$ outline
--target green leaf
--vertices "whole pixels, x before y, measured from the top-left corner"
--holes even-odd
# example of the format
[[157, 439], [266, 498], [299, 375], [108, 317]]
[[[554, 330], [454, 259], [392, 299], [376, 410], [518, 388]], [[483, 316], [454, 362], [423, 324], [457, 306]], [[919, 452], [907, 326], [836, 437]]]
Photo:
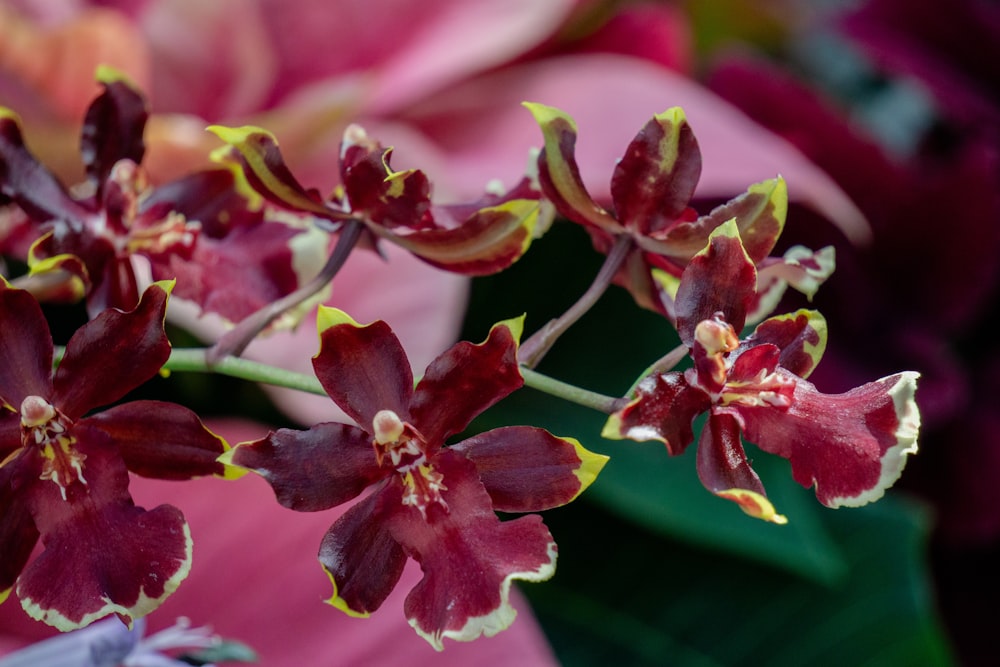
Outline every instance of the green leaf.
[[612, 664], [639, 667], [719, 667], [735, 665], [767, 665], [771, 667], [796, 667], [809, 664], [866, 666], [895, 665], [948, 666], [955, 662], [935, 618], [924, 559], [927, 524], [925, 514], [897, 499], [888, 499], [861, 510], [825, 510], [822, 520], [846, 560], [846, 575], [834, 585], [809, 581], [738, 557], [688, 546], [623, 523], [614, 515], [583, 503], [547, 514], [547, 521], [560, 546], [559, 571], [549, 584], [524, 587], [561, 663], [578, 667]]

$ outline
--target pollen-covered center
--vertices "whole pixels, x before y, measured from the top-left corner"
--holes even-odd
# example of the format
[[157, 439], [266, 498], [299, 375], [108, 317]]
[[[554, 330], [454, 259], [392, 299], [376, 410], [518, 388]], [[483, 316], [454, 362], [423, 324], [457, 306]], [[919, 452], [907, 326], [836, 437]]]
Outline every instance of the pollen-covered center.
[[77, 451], [73, 446], [75, 441], [69, 434], [70, 421], [42, 397], [31, 395], [23, 399], [20, 410], [23, 447], [28, 448], [37, 448], [43, 460], [40, 479], [54, 481], [59, 487], [63, 500], [67, 499], [66, 490], [69, 485], [76, 481], [87, 484], [83, 474], [85, 455]]
[[404, 487], [403, 504], [416, 507], [426, 521], [429, 507], [436, 504], [443, 510], [448, 511], [447, 505], [440, 493], [448, 488], [443, 484], [443, 475], [428, 463], [426, 455], [426, 444], [420, 434], [409, 424], [402, 421], [396, 413], [390, 410], [382, 410], [377, 412], [373, 420], [374, 447], [379, 465], [386, 461], [397, 471]]

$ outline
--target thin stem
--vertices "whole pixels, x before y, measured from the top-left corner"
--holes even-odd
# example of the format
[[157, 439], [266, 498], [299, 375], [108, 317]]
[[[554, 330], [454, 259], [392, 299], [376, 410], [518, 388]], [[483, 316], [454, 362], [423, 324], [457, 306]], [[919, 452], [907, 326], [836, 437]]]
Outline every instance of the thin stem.
[[212, 348], [208, 350], [207, 359], [210, 364], [220, 363], [228, 356], [239, 356], [256, 336], [275, 320], [288, 310], [298, 305], [318, 292], [332, 280], [346, 261], [359, 238], [364, 227], [362, 222], [354, 218], [346, 222], [340, 233], [336, 246], [322, 269], [315, 277], [293, 292], [267, 305], [241, 321], [231, 330], [221, 337]]
[[683, 359], [689, 354], [689, 350], [686, 346], [682, 344], [673, 349], [654, 363], [647, 371], [647, 375], [651, 375], [655, 373], [663, 373], [671, 370]]
[[302, 391], [320, 395], [327, 394], [315, 376], [295, 372], [246, 359], [231, 356], [209, 363], [208, 354], [213, 348], [175, 348], [162, 368], [167, 371], [190, 372], [212, 372], [238, 378]]
[[580, 388], [570, 384], [557, 380], [526, 367], [522, 366], [520, 370], [527, 386], [543, 392], [606, 414], [612, 414], [622, 407], [626, 399], [615, 398]]
[[634, 245], [631, 235], [621, 234], [616, 239], [595, 279], [585, 293], [560, 317], [549, 322], [520, 346], [519, 361], [525, 368], [534, 368], [564, 332], [590, 310], [607, 289]]

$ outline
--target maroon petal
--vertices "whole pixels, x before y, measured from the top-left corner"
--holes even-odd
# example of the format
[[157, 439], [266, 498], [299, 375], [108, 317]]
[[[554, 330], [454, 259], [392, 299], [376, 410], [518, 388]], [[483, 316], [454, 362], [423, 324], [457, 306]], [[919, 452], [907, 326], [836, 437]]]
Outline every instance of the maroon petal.
[[[283, 222], [267, 221], [256, 224], [235, 227], [219, 239], [200, 235], [189, 259], [174, 252], [151, 257], [153, 276], [158, 279], [174, 277], [178, 280], [173, 296], [196, 302], [204, 311], [218, 314], [228, 321], [237, 322], [263, 307], [292, 292], [314, 275], [324, 261], [328, 236], [317, 228], [298, 229]], [[301, 271], [310, 275], [302, 275], [296, 270], [314, 266], [316, 271]]]
[[79, 521], [67, 523], [60, 531], [44, 535], [45, 550], [24, 570], [15, 588], [28, 615], [64, 631], [76, 629], [110, 614], [116, 614], [130, 624], [133, 619], [147, 615], [162, 603], [182, 582], [190, 570], [192, 544], [188, 527], [180, 511], [170, 505], [162, 505], [148, 512], [135, 506], [122, 504], [103, 508], [88, 515], [80, 512]]
[[314, 190], [308, 190], [298, 182], [285, 163], [276, 139], [272, 134], [260, 128], [249, 126], [234, 128], [211, 125], [210, 130], [231, 146], [235, 152], [220, 158], [242, 174], [246, 187], [240, 189], [251, 201], [258, 200], [262, 197], [284, 208], [305, 212], [335, 221], [341, 220], [346, 216], [328, 208]]
[[573, 500], [594, 481], [608, 459], [584, 449], [579, 442], [571, 438], [559, 438], [542, 429], [524, 426], [514, 426], [495, 429], [472, 437], [449, 448], [461, 453], [475, 464], [480, 478], [491, 498], [495, 509], [505, 512], [528, 512], [541, 511], [563, 505]]
[[632, 400], [623, 408], [610, 416], [602, 432], [602, 437], [613, 439], [629, 439], [638, 441], [657, 440], [664, 442], [670, 455], [679, 455], [694, 441], [693, 420], [711, 407], [711, 398], [703, 391], [688, 384], [682, 372], [663, 373], [646, 377], [636, 386]]
[[53, 346], [50, 331], [41, 309], [34, 297], [26, 291], [13, 288], [4, 280], [0, 279], [0, 399], [14, 410], [19, 410], [23, 399], [30, 394], [49, 398], [52, 392], [52, 372]]
[[709, 418], [701, 435], [697, 451], [697, 469], [699, 478], [706, 488], [717, 495], [734, 501], [749, 515], [776, 523], [786, 523], [788, 519], [776, 513], [770, 502], [766, 500], [766, 494], [758, 476], [750, 465], [741, 441], [739, 425], [736, 419], [730, 415], [712, 413]]
[[145, 150], [143, 133], [148, 116], [146, 101], [140, 92], [120, 73], [106, 66], [98, 68], [97, 77], [105, 89], [90, 105], [85, 115], [81, 138], [81, 154], [89, 180], [100, 191], [118, 160], [128, 159], [137, 164], [141, 163]]
[[384, 515], [387, 504], [395, 507], [401, 500], [398, 487], [389, 487], [376, 491], [346, 511], [324, 535], [319, 552], [319, 560], [330, 578], [335, 592], [326, 602], [352, 616], [365, 617], [378, 608], [395, 587], [402, 573], [406, 560], [405, 552], [388, 531]]
[[26, 613], [63, 631], [75, 629], [110, 614], [117, 614], [130, 625], [132, 619], [148, 614], [167, 598], [187, 575], [190, 568], [192, 544], [188, 527], [179, 510], [165, 504], [148, 512], [134, 505], [128, 493], [128, 472], [109, 441], [95, 429], [71, 430], [74, 448], [82, 463], [80, 480], [64, 488], [50, 480], [36, 478], [23, 487], [45, 549], [20, 575], [16, 589]]
[[16, 580], [27, 562], [38, 539], [39, 534], [22, 493], [13, 484], [14, 471], [17, 466], [17, 461], [12, 461], [0, 468], [0, 603], [7, 598]]
[[738, 332], [743, 328], [748, 310], [756, 293], [756, 270], [742, 244], [735, 221], [731, 219], [713, 231], [706, 248], [697, 254], [684, 270], [675, 300], [678, 333], [685, 344], [691, 346], [694, 339], [694, 330], [700, 321], [711, 319], [718, 312], [723, 313], [723, 318]]
[[508, 268], [526, 252], [534, 237], [534, 231], [538, 223], [540, 208], [538, 200], [516, 199], [477, 210], [455, 227], [420, 230], [409, 233], [397, 233], [389, 229], [376, 230], [380, 235], [411, 252], [430, 264], [442, 269], [471, 276], [488, 275]]
[[745, 193], [714, 209], [709, 214], [694, 221], [681, 223], [671, 229], [662, 238], [668, 245], [677, 247], [676, 254], [682, 247], [689, 250], [688, 258], [705, 246], [711, 231], [731, 219], [735, 219], [745, 250], [753, 263], [758, 264], [770, 254], [782, 232], [787, 214], [787, 186], [781, 177], [751, 185]]
[[8, 406], [0, 406], [0, 462], [5, 461], [8, 456], [23, 446], [22, 438], [21, 417], [19, 411], [13, 409]]
[[70, 197], [60, 182], [26, 149], [18, 119], [12, 112], [0, 107], [0, 195], [9, 197], [23, 209], [35, 222], [45, 222], [51, 220], [67, 220], [78, 221], [86, 217], [89, 212]]
[[229, 448], [224, 440], [207, 429], [195, 413], [180, 405], [161, 401], [141, 400], [116, 406], [79, 421], [75, 428], [91, 427], [99, 429], [110, 437], [131, 472], [150, 478], [180, 480], [209, 475], [226, 476], [227, 467], [216, 459]]
[[414, 425], [432, 447], [441, 446], [449, 436], [464, 430], [471, 420], [492, 405], [524, 384], [517, 363], [517, 347], [522, 328], [522, 320], [508, 320], [494, 325], [485, 341], [478, 345], [463, 341], [455, 345], [432, 361], [416, 388], [410, 407]]
[[95, 319], [82, 326], [68, 342], [65, 355], [56, 372], [54, 380], [54, 404], [71, 419], [75, 420], [95, 407], [114, 402], [155, 375], [169, 357], [170, 347], [163, 325], [170, 284], [155, 283], [146, 289], [137, 307], [131, 311], [107, 310]]
[[643, 236], [666, 228], [686, 211], [700, 176], [702, 164], [700, 151], [694, 135], [681, 109], [675, 107], [653, 117], [640, 131], [629, 145], [624, 155], [615, 168], [611, 183], [611, 192], [617, 216], [623, 225]]
[[758, 345], [769, 344], [780, 349], [779, 364], [790, 372], [806, 379], [819, 362], [825, 350], [827, 341], [827, 327], [825, 319], [818, 311], [801, 309], [793, 313], [772, 317], [760, 323], [751, 335], [740, 346], [744, 349]]
[[[746, 438], [764, 450], [791, 460], [793, 478], [805, 487], [815, 485], [817, 498], [828, 507], [859, 506], [878, 499], [900, 476], [908, 454], [916, 453], [920, 419], [914, 398], [917, 373], [905, 372], [872, 382], [842, 394], [830, 395], [819, 393], [809, 381], [796, 380], [793, 400], [787, 410], [763, 405], [744, 405], [737, 402], [718, 410], [729, 412], [741, 421]], [[787, 372], [779, 369], [777, 373], [790, 376]]]
[[429, 506], [426, 521], [419, 510], [411, 506], [401, 507], [389, 518], [389, 529], [398, 542], [420, 563], [424, 577], [408, 595], [404, 604], [405, 613], [414, 629], [438, 650], [443, 649], [442, 638], [447, 637], [460, 641], [470, 641], [482, 635], [491, 636], [509, 626], [517, 615], [508, 600], [512, 580], [541, 581], [550, 578], [555, 571], [556, 545], [538, 515], [528, 515], [512, 521], [500, 522], [494, 512], [489, 495], [477, 478], [475, 465], [454, 452], [443, 450], [433, 461], [434, 468], [443, 475], [446, 488], [442, 494], [448, 510], [442, 510], [439, 505]]
[[259, 440], [240, 444], [224, 457], [224, 461], [252, 470], [265, 478], [272, 487], [279, 503], [295, 511], [318, 511], [339, 505], [357, 496], [365, 489], [385, 474], [378, 467], [370, 435], [359, 428], [339, 423], [322, 423], [304, 431], [288, 429], [280, 429]]
[[365, 430], [372, 430], [375, 414], [382, 410], [391, 410], [403, 421], [410, 421], [409, 403], [413, 394], [413, 378], [408, 359], [398, 339], [385, 322], [380, 320], [365, 326], [360, 325], [343, 311], [321, 306], [316, 314], [321, 347], [313, 360], [315, 374], [330, 397]]
[[577, 130], [575, 122], [565, 113], [555, 108], [535, 103], [524, 103], [525, 107], [532, 113], [543, 134], [545, 145], [538, 158], [539, 180], [542, 190], [562, 216], [586, 226], [599, 228], [613, 234], [621, 233], [624, 229], [613, 217], [593, 200], [584, 186], [575, 157]]

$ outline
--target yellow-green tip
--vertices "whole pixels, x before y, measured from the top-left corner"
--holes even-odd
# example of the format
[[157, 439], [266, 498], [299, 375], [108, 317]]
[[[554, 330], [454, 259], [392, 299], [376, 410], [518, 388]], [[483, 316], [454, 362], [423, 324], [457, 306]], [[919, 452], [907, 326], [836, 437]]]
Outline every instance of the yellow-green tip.
[[519, 344], [523, 331], [525, 317], [525, 313], [520, 316], [500, 321], [491, 328], [491, 333], [494, 328], [503, 326], [509, 329], [514, 340]]
[[348, 324], [352, 326], [358, 327], [362, 326], [344, 311], [336, 308], [319, 305], [317, 313], [317, 330], [321, 332], [333, 326], [344, 324]]
[[718, 492], [718, 496], [736, 502], [745, 513], [755, 518], [781, 525], [787, 524], [788, 520], [785, 516], [777, 513], [773, 505], [764, 495], [748, 490], [735, 488]]
[[325, 602], [345, 613], [349, 616], [356, 618], [366, 618], [370, 616], [370, 612], [362, 612], [351, 609], [345, 600], [339, 596], [337, 583], [332, 573], [324, 566], [323, 568], [329, 579], [333, 587], [333, 595], [328, 599]]
[[589, 450], [582, 446], [580, 442], [573, 438], [566, 437], [561, 439], [569, 443], [573, 446], [580, 461], [580, 465], [574, 470], [574, 474], [580, 482], [580, 488], [573, 500], [577, 497], [594, 482], [605, 465], [610, 460], [609, 456], [596, 453]]
[[561, 119], [566, 121], [574, 132], [578, 129], [575, 122], [569, 115], [557, 108], [539, 103], [525, 101], [521, 103], [533, 116], [538, 124], [544, 127], [546, 125], [557, 119]]
[[220, 125], [210, 125], [206, 129], [217, 136], [223, 141], [232, 145], [243, 145], [252, 135], [262, 135], [268, 138], [276, 144], [278, 143], [273, 134], [266, 130], [256, 126], [248, 125], [237, 127], [231, 127]]
[[96, 69], [95, 74], [95, 80], [100, 84], [108, 85], [119, 82], [123, 83], [133, 89], [138, 90], [138, 86], [134, 82], [129, 76], [120, 70], [112, 66], [105, 64], [99, 64]]

